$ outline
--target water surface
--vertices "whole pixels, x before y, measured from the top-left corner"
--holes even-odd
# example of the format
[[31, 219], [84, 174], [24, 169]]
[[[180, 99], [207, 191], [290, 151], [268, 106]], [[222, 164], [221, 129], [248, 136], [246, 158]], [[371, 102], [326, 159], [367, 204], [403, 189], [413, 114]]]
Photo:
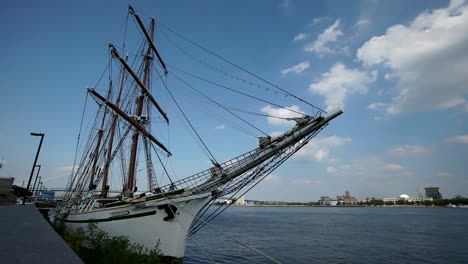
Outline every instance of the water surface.
[[[212, 224], [232, 236], [283, 263], [468, 263], [468, 209], [448, 208], [362, 208], [312, 207], [231, 207], [215, 219]], [[269, 263], [268, 260], [209, 227], [205, 227], [194, 236], [195, 241], [218, 263]], [[211, 263], [196, 244], [190, 240], [187, 246], [184, 263]]]

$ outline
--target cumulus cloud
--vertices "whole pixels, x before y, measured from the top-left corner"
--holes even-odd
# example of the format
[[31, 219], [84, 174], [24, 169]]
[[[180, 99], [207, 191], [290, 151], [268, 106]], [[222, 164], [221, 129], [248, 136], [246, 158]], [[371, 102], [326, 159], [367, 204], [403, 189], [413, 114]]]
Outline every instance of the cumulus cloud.
[[368, 109], [374, 110], [378, 110], [386, 107], [387, 106], [389, 105], [387, 103], [379, 102], [375, 102], [377, 103], [373, 103], [369, 105], [368, 104]]
[[274, 131], [269, 134], [271, 136], [269, 137], [275, 138], [280, 136], [284, 134], [284, 131]]
[[393, 163], [389, 163], [376, 156], [371, 156], [367, 157], [359, 158], [348, 164], [342, 165], [338, 171], [339, 174], [341, 174], [362, 179], [390, 179], [396, 177], [405, 177], [412, 176], [413, 172], [402, 166], [398, 164]]
[[288, 68], [282, 70], [281, 72], [283, 75], [287, 75], [289, 73], [294, 73], [298, 74], [302, 72], [310, 67], [310, 65], [308, 61], [304, 61], [296, 65], [294, 65]]
[[78, 167], [79, 166], [68, 165], [70, 166], [66, 166], [56, 167], [55, 170], [61, 172], [70, 172], [74, 169], [75, 171]]
[[341, 138], [334, 135], [329, 137], [321, 138], [315, 138], [312, 140], [295, 154], [292, 158], [299, 159], [303, 159], [312, 160], [318, 162], [331, 162], [337, 160], [330, 157], [330, 153], [331, 149], [340, 147], [352, 141], [351, 138]]
[[294, 185], [320, 185], [321, 183], [321, 181], [319, 180], [301, 179], [294, 179], [296, 180], [291, 180], [291, 182], [290, 183]]
[[430, 149], [423, 146], [415, 145], [397, 145], [390, 149], [389, 152], [391, 155], [406, 158], [415, 157], [419, 157], [427, 155], [431, 152]]
[[308, 36], [309, 35], [304, 33], [300, 33], [298, 34], [294, 37], [293, 41], [298, 41], [306, 39]]
[[387, 29], [384, 35], [371, 37], [357, 52], [357, 58], [367, 66], [382, 65], [390, 70], [388, 77], [394, 78], [397, 83], [397, 95], [393, 97], [391, 103], [384, 109], [387, 114], [394, 114], [405, 112], [423, 111], [435, 109], [446, 109], [461, 106], [466, 108], [468, 104], [467, 96], [468, 92], [466, 69], [468, 69], [468, 22], [468, 5], [463, 1], [451, 1], [449, 7], [424, 12], [420, 14], [407, 25], [395, 25]]
[[331, 20], [331, 17], [325, 16], [323, 17], [318, 17], [314, 18], [312, 22], [311, 21], [310, 26], [314, 26], [319, 24], [325, 21], [327, 21]]
[[456, 136], [449, 138], [446, 139], [447, 142], [458, 143], [464, 144], [468, 144], [468, 135], [459, 135], [457, 136]]
[[338, 40], [338, 37], [342, 36], [343, 32], [339, 29], [340, 21], [336, 20], [333, 24], [322, 32], [317, 38], [314, 42], [310, 43], [304, 47], [304, 51], [315, 52], [318, 56], [323, 56], [329, 54], [337, 53], [344, 50], [331, 45]]
[[218, 125], [214, 128], [216, 129], [219, 130], [221, 130], [225, 128], [224, 124], [220, 124], [222, 125]]
[[439, 173], [435, 176], [439, 177], [443, 177], [444, 178], [454, 176], [450, 173], [446, 172], [442, 172], [440, 173]]
[[327, 106], [327, 112], [335, 108], [344, 108], [344, 102], [348, 94], [358, 93], [363, 94], [367, 93], [368, 89], [367, 86], [376, 80], [377, 76], [377, 71], [373, 71], [370, 75], [368, 73], [355, 69], [349, 69], [344, 65], [338, 61], [328, 72], [322, 74], [320, 80], [310, 85], [309, 90], [325, 97], [325, 102]]
[[371, 19], [367, 18], [361, 18], [353, 25], [356, 27], [361, 28], [371, 24], [372, 23]]
[[275, 108], [269, 105], [263, 107], [260, 111], [269, 115], [273, 117], [267, 117], [268, 123], [272, 125], [289, 125], [294, 123], [294, 121], [276, 118], [274, 117], [286, 118], [290, 118], [299, 117], [302, 115], [298, 113], [306, 114], [304, 112], [300, 110], [299, 106], [295, 105], [290, 106], [292, 107], [282, 108]]
[[330, 174], [336, 173], [337, 171], [337, 169], [336, 168], [332, 166], [328, 166], [326, 169], [326, 172]]

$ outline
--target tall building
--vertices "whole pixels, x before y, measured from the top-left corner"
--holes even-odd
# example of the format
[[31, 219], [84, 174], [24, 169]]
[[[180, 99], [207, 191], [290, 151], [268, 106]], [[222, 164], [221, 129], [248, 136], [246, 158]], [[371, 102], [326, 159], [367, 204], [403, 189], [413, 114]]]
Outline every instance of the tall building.
[[443, 199], [441, 192], [439, 187], [427, 187], [426, 186], [425, 191], [426, 198], [441, 199]]

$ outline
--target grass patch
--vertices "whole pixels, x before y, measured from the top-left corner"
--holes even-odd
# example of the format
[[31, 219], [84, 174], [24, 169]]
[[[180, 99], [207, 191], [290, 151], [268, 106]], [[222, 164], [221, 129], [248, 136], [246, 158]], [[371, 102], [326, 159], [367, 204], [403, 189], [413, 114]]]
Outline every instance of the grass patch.
[[56, 228], [57, 232], [82, 260], [85, 264], [103, 263], [101, 264], [140, 263], [163, 263], [161, 253], [157, 246], [153, 249], [149, 250], [144, 248], [142, 245], [135, 243], [130, 243], [129, 239], [123, 236], [119, 236], [111, 237], [105, 232], [99, 229], [95, 223], [89, 223], [87, 230], [80, 228], [72, 229], [62, 225]]

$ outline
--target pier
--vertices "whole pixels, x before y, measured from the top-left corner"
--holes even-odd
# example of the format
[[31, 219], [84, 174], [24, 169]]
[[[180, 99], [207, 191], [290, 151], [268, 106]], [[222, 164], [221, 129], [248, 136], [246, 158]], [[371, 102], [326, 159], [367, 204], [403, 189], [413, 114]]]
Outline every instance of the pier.
[[0, 242], [1, 246], [0, 255], [0, 263], [19, 263], [23, 264], [36, 263], [42, 263], [55, 264], [53, 263], [83, 264], [80, 258], [68, 246], [45, 219], [34, 205], [11, 205], [9, 206], [0, 206]]

